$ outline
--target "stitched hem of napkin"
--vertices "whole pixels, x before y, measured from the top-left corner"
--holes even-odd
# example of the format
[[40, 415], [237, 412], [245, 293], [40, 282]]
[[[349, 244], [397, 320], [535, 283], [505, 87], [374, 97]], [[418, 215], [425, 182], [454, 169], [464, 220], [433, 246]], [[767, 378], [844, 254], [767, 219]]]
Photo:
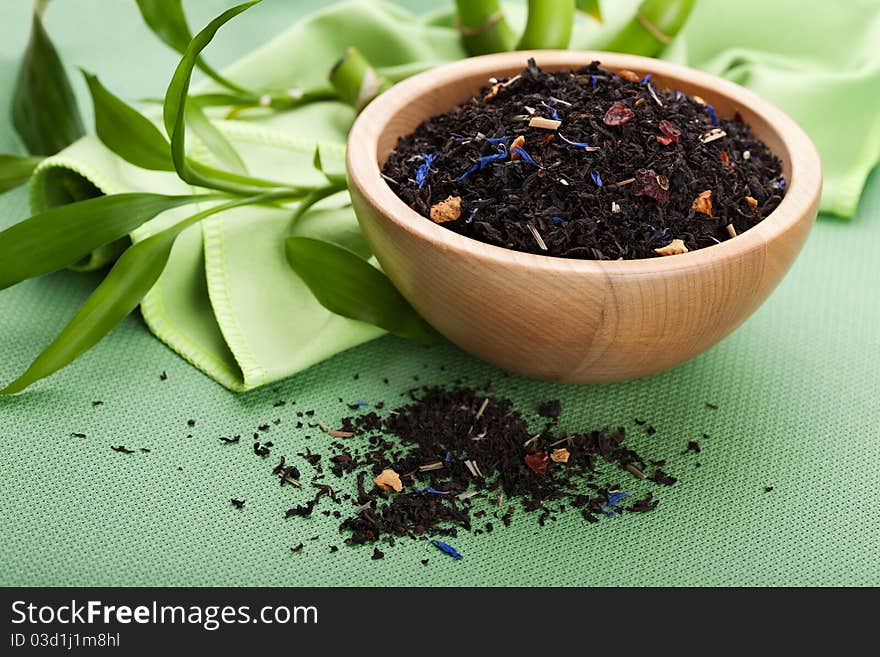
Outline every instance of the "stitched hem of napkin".
[[218, 121], [214, 123], [228, 138], [300, 152], [309, 155], [313, 154], [315, 147], [320, 146], [322, 152], [331, 153], [341, 157], [345, 156], [345, 146], [336, 142], [294, 137], [273, 128], [268, 128], [239, 121]]
[[[222, 218], [211, 218], [202, 222], [203, 247], [205, 252], [205, 270], [208, 294], [216, 320], [223, 336], [241, 370], [243, 389], [258, 387], [266, 382], [267, 373], [254, 355], [242, 331], [235, 314], [230, 311], [232, 305], [227, 268], [221, 264], [225, 262], [225, 246], [222, 222]], [[215, 258], [208, 258], [208, 250], [214, 250]]]
[[[219, 359], [177, 328], [177, 324], [171, 320], [167, 314], [161, 294], [157, 291], [158, 287], [154, 286], [144, 297], [140, 305], [142, 317], [149, 330], [162, 342], [192, 365], [227, 388], [237, 391], [244, 391], [243, 383], [240, 377], [231, 371], [227, 364]], [[32, 184], [29, 189], [29, 202], [33, 213], [41, 212], [47, 209], [45, 186], [46, 182], [45, 173], [48, 169], [65, 169], [85, 178], [103, 193], [109, 195], [123, 192], [121, 188], [114, 185], [98, 171], [84, 162], [67, 160], [62, 156], [54, 156], [43, 161], [35, 170]], [[134, 236], [145, 237], [140, 227], [129, 235]]]
[[[228, 273], [223, 265], [225, 252], [222, 219], [218, 217], [202, 221], [203, 246], [209, 300], [222, 335], [240, 371], [240, 375], [232, 372], [229, 366], [183, 332], [167, 314], [161, 292], [156, 286], [146, 294], [140, 305], [145, 324], [156, 337], [192, 365], [227, 388], [239, 392], [258, 387], [268, 382], [268, 374], [253, 353], [232, 309]], [[345, 153], [345, 146], [334, 142], [319, 142], [313, 139], [293, 137], [277, 130], [240, 122], [217, 122], [218, 128], [228, 137], [235, 140], [274, 147], [298, 153], [310, 154], [318, 143], [323, 151], [342, 157]], [[81, 176], [107, 195], [126, 192], [86, 162], [66, 159], [61, 155], [48, 158], [37, 167], [29, 191], [29, 202], [34, 213], [47, 209], [45, 187], [47, 170], [62, 168]], [[145, 237], [141, 227], [130, 233], [133, 239]]]
[[[222, 216], [204, 220], [201, 225], [205, 258], [205, 271], [209, 299], [219, 328], [241, 371], [242, 379], [236, 390], [246, 390], [259, 387], [269, 382], [269, 374], [254, 354], [233, 310], [233, 301], [230, 293], [229, 274], [225, 265], [226, 260], [225, 237]], [[342, 157], [345, 153], [345, 147], [340, 144], [293, 137], [276, 130], [239, 122], [216, 122], [216, 124], [226, 137], [234, 140], [264, 145], [309, 155], [318, 143], [323, 151]]]
[[161, 294], [157, 293], [153, 287], [145, 296], [141, 303], [142, 315], [146, 324], [152, 333], [174, 351], [192, 365], [225, 387], [237, 392], [246, 390], [239, 375], [231, 371], [227, 364], [202, 348], [198, 343], [192, 340], [175, 328], [175, 324], [167, 315]]
[[100, 190], [106, 195], [120, 193], [120, 189], [115, 187], [112, 183], [95, 169], [85, 163], [66, 160], [63, 156], [56, 155], [45, 159], [34, 171], [29, 188], [29, 202], [32, 212], [36, 213], [45, 212], [48, 208], [45, 191], [46, 179], [46, 172], [50, 169], [65, 169], [83, 177]]

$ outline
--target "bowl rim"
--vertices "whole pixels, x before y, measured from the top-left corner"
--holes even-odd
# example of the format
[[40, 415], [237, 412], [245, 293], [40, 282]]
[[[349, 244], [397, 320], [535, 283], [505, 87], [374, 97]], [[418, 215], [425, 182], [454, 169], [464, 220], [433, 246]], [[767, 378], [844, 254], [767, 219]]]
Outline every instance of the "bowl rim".
[[[785, 234], [806, 217], [812, 218], [818, 205], [822, 186], [821, 160], [812, 141], [794, 120], [773, 104], [738, 84], [696, 69], [654, 58], [604, 51], [534, 50], [507, 52], [464, 59], [438, 66], [398, 83], [372, 101], [361, 113], [350, 130], [347, 146], [346, 165], [350, 185], [385, 219], [439, 250], [457, 252], [484, 261], [545, 271], [597, 273], [607, 276], [649, 274], [706, 268], [766, 247], [767, 243]], [[596, 61], [612, 70], [629, 69], [643, 74], [649, 72], [671, 81], [682, 80], [688, 86], [704, 87], [707, 96], [721, 96], [761, 117], [775, 133], [786, 150], [791, 169], [786, 192], [779, 206], [757, 225], [729, 240], [674, 256], [617, 260], [589, 260], [528, 253], [493, 245], [462, 235], [431, 222], [405, 204], [380, 174], [378, 142], [390, 120], [409, 105], [410, 101], [462, 77], [483, 76], [487, 79], [506, 70], [524, 66], [529, 57], [534, 57], [539, 65], [548, 69], [575, 68]]]

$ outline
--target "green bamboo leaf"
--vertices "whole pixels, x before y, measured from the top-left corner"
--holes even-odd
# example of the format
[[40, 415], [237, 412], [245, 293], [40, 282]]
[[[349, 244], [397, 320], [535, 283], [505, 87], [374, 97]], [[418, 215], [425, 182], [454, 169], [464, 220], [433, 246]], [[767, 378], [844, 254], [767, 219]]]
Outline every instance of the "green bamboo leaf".
[[295, 209], [290, 219], [290, 226], [294, 225], [299, 219], [315, 205], [322, 200], [347, 189], [345, 182], [341, 183], [332, 183], [325, 187], [316, 189], [304, 196]]
[[35, 157], [21, 156], [9, 154], [0, 154], [0, 193], [10, 190], [26, 182], [30, 177], [36, 166], [44, 159], [40, 157]]
[[182, 0], [136, 0], [137, 5], [146, 24], [160, 39], [172, 48], [180, 53], [184, 52], [192, 37], [182, 5]]
[[190, 160], [185, 156], [185, 111], [188, 91], [194, 67], [200, 53], [211, 41], [221, 27], [230, 20], [250, 7], [256, 4], [261, 0], [252, 0], [231, 8], [214, 19], [200, 32], [190, 42], [174, 74], [166, 92], [163, 113], [166, 131], [171, 137], [171, 145], [172, 157], [178, 174], [184, 181], [194, 185], [211, 188], [241, 195], [252, 195], [264, 193], [270, 188], [293, 188], [283, 183], [270, 181], [216, 169]]
[[[137, 5], [144, 20], [148, 27], [164, 42], [182, 55], [193, 38], [182, 5], [182, 0], [136, 0]], [[195, 63], [203, 72], [223, 86], [242, 94], [247, 94], [249, 98], [253, 98], [253, 94], [225, 78], [200, 58]]]
[[131, 247], [125, 251], [105, 278], [52, 343], [37, 357], [24, 374], [0, 391], [0, 395], [12, 394], [22, 390], [38, 380], [50, 375], [70, 363], [93, 346], [133, 310], [158, 279], [167, 262], [176, 234], [163, 231]]
[[34, 12], [30, 39], [22, 61], [12, 101], [12, 117], [14, 126], [30, 153], [40, 155], [52, 155], [83, 136], [85, 132], [75, 97], [61, 61], [37, 13]]
[[291, 237], [286, 240], [286, 253], [288, 261], [319, 302], [333, 313], [375, 325], [398, 335], [422, 342], [436, 342], [439, 336], [416, 312], [381, 271], [371, 265], [354, 253], [333, 243], [306, 237]]
[[125, 251], [105, 278], [52, 343], [37, 357], [24, 374], [0, 391], [0, 396], [19, 392], [33, 383], [63, 368], [93, 346], [136, 308], [148, 291], [155, 285], [166, 265], [176, 238], [185, 229], [214, 214], [239, 206], [286, 199], [281, 194], [265, 194], [257, 197], [237, 199], [205, 209], [133, 245]]
[[603, 22], [603, 18], [601, 10], [600, 1], [598, 0], [577, 0], [576, 3], [578, 10], [590, 16], [600, 23]]
[[216, 199], [217, 195], [172, 196], [144, 193], [130, 193], [104, 196], [50, 209], [14, 225], [0, 233], [0, 289], [4, 289], [21, 281], [72, 265], [97, 248], [121, 238], [142, 224], [169, 209], [206, 200]]
[[207, 148], [227, 170], [241, 174], [247, 174], [247, 169], [239, 154], [218, 128], [210, 120], [205, 113], [199, 102], [189, 97], [185, 106], [185, 118], [188, 125]]
[[143, 115], [107, 90], [96, 77], [83, 69], [83, 73], [92, 97], [95, 114], [95, 122], [97, 135], [108, 148], [127, 161], [141, 168], [164, 171], [175, 171], [171, 156], [170, 145], [158, 128]]
[[324, 176], [331, 185], [343, 188], [347, 185], [347, 177], [345, 173], [334, 173], [326, 171], [323, 164], [320, 151], [320, 146], [316, 146], [313, 162], [314, 167], [324, 175]]

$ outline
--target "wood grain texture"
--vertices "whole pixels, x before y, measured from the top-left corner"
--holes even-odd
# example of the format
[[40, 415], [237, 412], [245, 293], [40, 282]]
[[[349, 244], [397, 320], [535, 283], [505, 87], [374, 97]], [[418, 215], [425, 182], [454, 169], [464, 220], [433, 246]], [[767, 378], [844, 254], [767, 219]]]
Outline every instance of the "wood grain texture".
[[[798, 254], [816, 217], [822, 180], [820, 159], [810, 139], [783, 111], [738, 85], [696, 70], [653, 59], [607, 52], [538, 51], [505, 53], [469, 59], [445, 65], [398, 84], [366, 107], [349, 133], [347, 164], [352, 200], [360, 225], [385, 272], [414, 307], [440, 332], [467, 351], [505, 369], [548, 380], [589, 383], [623, 381], [662, 371], [685, 361], [708, 349], [741, 324], [770, 295]], [[780, 158], [790, 186], [780, 206], [757, 226], [722, 244], [669, 257], [606, 262], [555, 258], [512, 251], [473, 240], [436, 225], [405, 206], [380, 175], [380, 167], [400, 136], [410, 133], [423, 119], [446, 111], [470, 97], [492, 77], [518, 73], [531, 55], [547, 70], [577, 67], [598, 59], [608, 69], [653, 73], [656, 85], [698, 95], [714, 105], [719, 116], [732, 117], [736, 111]]]

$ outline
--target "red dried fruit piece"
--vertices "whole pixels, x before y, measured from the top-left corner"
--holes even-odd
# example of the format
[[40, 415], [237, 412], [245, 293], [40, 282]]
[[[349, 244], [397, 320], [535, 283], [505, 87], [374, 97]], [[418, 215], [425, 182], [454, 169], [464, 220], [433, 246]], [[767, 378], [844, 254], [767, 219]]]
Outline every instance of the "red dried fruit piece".
[[528, 454], [525, 458], [525, 462], [528, 467], [537, 474], [542, 475], [546, 472], [550, 460], [550, 456], [545, 452], [538, 452], [536, 453]]
[[722, 163], [723, 166], [727, 166], [729, 163], [729, 157], [726, 151], [721, 151], [720, 155], [720, 159]]
[[673, 142], [679, 143], [681, 132], [676, 126], [667, 120], [664, 119], [659, 122], [659, 128], [662, 134], [655, 139], [663, 145], [668, 145]]
[[655, 200], [658, 204], [663, 205], [667, 204], [669, 200], [669, 185], [668, 180], [663, 176], [659, 176], [651, 169], [640, 169], [635, 172], [634, 177], [633, 193], [637, 196], [645, 195]]
[[635, 113], [621, 102], [615, 102], [607, 111], [604, 116], [603, 121], [606, 125], [613, 126], [625, 124], [635, 117]]

